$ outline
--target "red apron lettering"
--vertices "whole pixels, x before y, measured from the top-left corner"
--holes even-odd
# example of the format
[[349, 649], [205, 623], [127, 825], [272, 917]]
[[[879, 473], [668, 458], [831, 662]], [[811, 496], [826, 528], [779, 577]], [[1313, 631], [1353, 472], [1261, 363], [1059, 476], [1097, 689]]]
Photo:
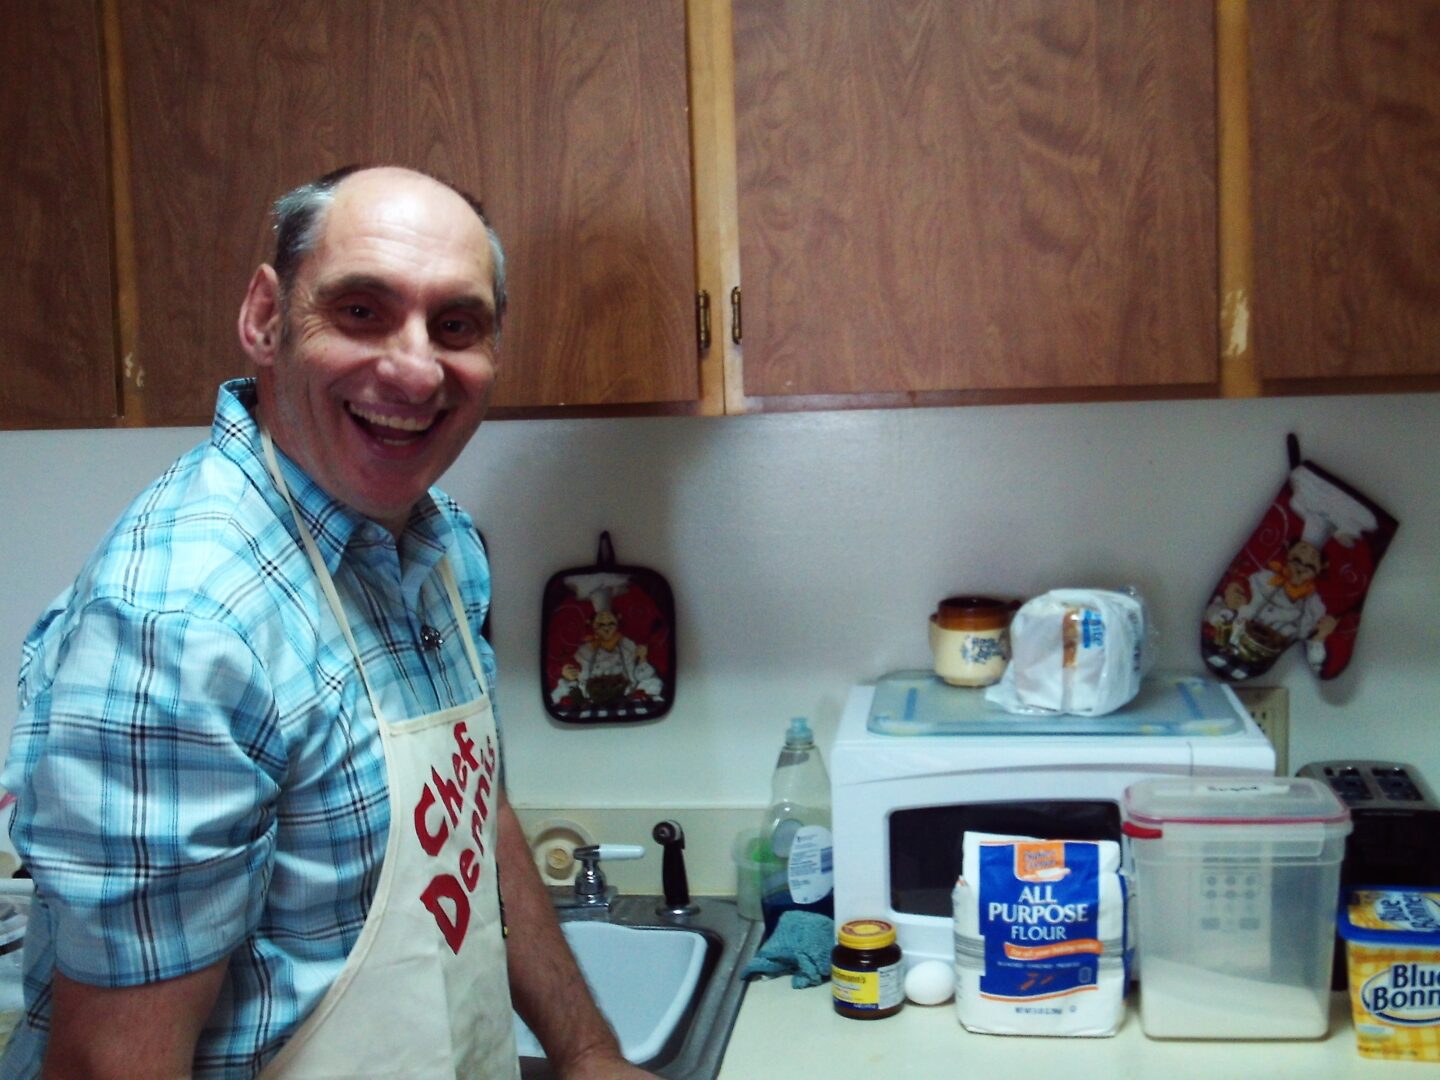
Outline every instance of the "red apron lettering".
[[471, 836], [481, 856], [485, 853], [483, 834], [483, 827], [486, 819], [479, 809], [472, 812], [470, 825], [471, 829]]
[[481, 870], [481, 866], [474, 851], [467, 849], [461, 852], [459, 864], [461, 880], [467, 890], [473, 891], [478, 881]]
[[[464, 939], [470, 916], [470, 901], [459, 880], [451, 874], [440, 874], [433, 878], [420, 895], [421, 900], [434, 917], [451, 952], [458, 954]], [[449, 901], [454, 911], [453, 917], [445, 908], [445, 901]]]
[[416, 832], [423, 850], [432, 857], [438, 855], [449, 834], [449, 827], [442, 814], [438, 831], [433, 832], [428, 828], [426, 819], [428, 811], [436, 802], [436, 797], [430, 786], [426, 784], [414, 809], [414, 823]]
[[474, 755], [474, 741], [469, 738], [465, 722], [460, 722], [455, 725], [453, 734], [459, 751], [452, 756], [452, 768], [457, 782], [462, 788], [467, 784], [470, 770], [479, 769], [480, 765]]
[[[484, 746], [477, 757], [475, 743], [468, 736], [466, 726], [462, 721], [452, 729], [458, 751], [450, 757], [455, 779], [445, 779], [433, 766], [430, 771], [430, 782], [423, 787], [414, 811], [415, 828], [422, 850], [432, 858], [440, 857], [451, 835], [450, 826], [458, 824], [464, 804], [466, 783], [474, 781], [474, 808], [470, 814], [469, 837], [474, 846], [463, 846], [455, 857], [457, 873], [438, 872], [420, 895], [421, 901], [430, 913], [450, 949], [457, 954], [463, 942], [468, 915], [468, 894], [474, 892], [482, 875], [486, 852], [485, 827], [490, 815], [490, 797], [499, 757], [493, 738], [487, 733]], [[431, 814], [437, 803], [443, 803], [444, 814]], [[432, 816], [438, 818], [436, 830], [429, 827]], [[454, 915], [441, 902], [448, 902], [453, 909]]]
[[433, 767], [431, 773], [431, 779], [438, 791], [452, 825], [458, 823], [464, 801], [463, 791], [454, 781], [442, 778]]

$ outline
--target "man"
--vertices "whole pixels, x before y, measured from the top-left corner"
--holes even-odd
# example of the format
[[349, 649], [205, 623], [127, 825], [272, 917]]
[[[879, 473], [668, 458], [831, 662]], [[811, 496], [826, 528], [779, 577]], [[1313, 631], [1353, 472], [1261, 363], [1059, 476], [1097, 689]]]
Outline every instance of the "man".
[[3, 1062], [3, 1075], [97, 1076], [513, 1076], [510, 996], [564, 1076], [635, 1076], [584, 988], [499, 781], [498, 743], [487, 693], [494, 658], [477, 631], [489, 600], [489, 570], [468, 516], [432, 486], [479, 426], [491, 391], [504, 298], [502, 253], [477, 204], [437, 180], [404, 169], [376, 168], [333, 173], [277, 203], [277, 260], [256, 270], [241, 308], [238, 332], [258, 376], [222, 386], [210, 441], [186, 455], [140, 496], [27, 639], [19, 689], [22, 710], [2, 782], [19, 796], [13, 837], [38, 886], [26, 947], [26, 1013]]
[[663, 685], [653, 665], [648, 662], [648, 649], [622, 634], [618, 617], [609, 608], [601, 608], [590, 619], [591, 635], [575, 652], [574, 662], [564, 665], [551, 701], [578, 707], [582, 700], [597, 705], [609, 705], [626, 698], [644, 700], [661, 695]]

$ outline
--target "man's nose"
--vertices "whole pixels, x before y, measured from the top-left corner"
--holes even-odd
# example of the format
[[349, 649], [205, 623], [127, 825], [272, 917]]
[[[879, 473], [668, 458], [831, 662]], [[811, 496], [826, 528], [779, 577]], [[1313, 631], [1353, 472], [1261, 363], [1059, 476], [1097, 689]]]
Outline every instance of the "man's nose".
[[378, 372], [382, 380], [401, 390], [406, 396], [406, 400], [417, 402], [427, 400], [443, 383], [444, 373], [438, 361], [427, 323], [418, 316], [407, 320], [390, 337]]

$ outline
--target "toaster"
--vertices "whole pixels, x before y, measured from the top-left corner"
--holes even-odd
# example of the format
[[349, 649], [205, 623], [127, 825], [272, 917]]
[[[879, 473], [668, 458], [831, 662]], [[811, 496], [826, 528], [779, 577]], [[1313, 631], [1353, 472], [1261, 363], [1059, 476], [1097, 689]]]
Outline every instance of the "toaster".
[[1387, 761], [1324, 761], [1305, 765], [1297, 774], [1327, 783], [1350, 808], [1353, 826], [1341, 872], [1341, 886], [1389, 885], [1423, 887], [1440, 887], [1440, 803], [1414, 765]]
[[[1383, 886], [1440, 887], [1440, 803], [1414, 765], [1388, 761], [1344, 760], [1315, 762], [1302, 767], [1297, 774], [1327, 783], [1349, 807], [1353, 827], [1341, 868], [1341, 898], [1350, 887]], [[1343, 989], [1348, 983], [1343, 941], [1337, 936], [1332, 981], [1333, 989]]]

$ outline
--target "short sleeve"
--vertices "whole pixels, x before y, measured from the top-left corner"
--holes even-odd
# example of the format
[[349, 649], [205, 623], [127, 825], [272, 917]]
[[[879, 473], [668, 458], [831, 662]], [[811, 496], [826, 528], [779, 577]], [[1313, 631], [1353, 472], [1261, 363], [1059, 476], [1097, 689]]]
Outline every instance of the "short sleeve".
[[35, 692], [18, 723], [7, 774], [21, 776], [13, 838], [51, 912], [57, 968], [73, 979], [102, 986], [136, 985], [199, 970], [229, 954], [259, 924], [275, 843], [274, 808], [285, 763], [274, 702], [264, 670], [240, 635], [221, 623], [182, 612], [153, 613], [108, 600], [96, 600], [80, 613], [63, 646], [52, 678]]

